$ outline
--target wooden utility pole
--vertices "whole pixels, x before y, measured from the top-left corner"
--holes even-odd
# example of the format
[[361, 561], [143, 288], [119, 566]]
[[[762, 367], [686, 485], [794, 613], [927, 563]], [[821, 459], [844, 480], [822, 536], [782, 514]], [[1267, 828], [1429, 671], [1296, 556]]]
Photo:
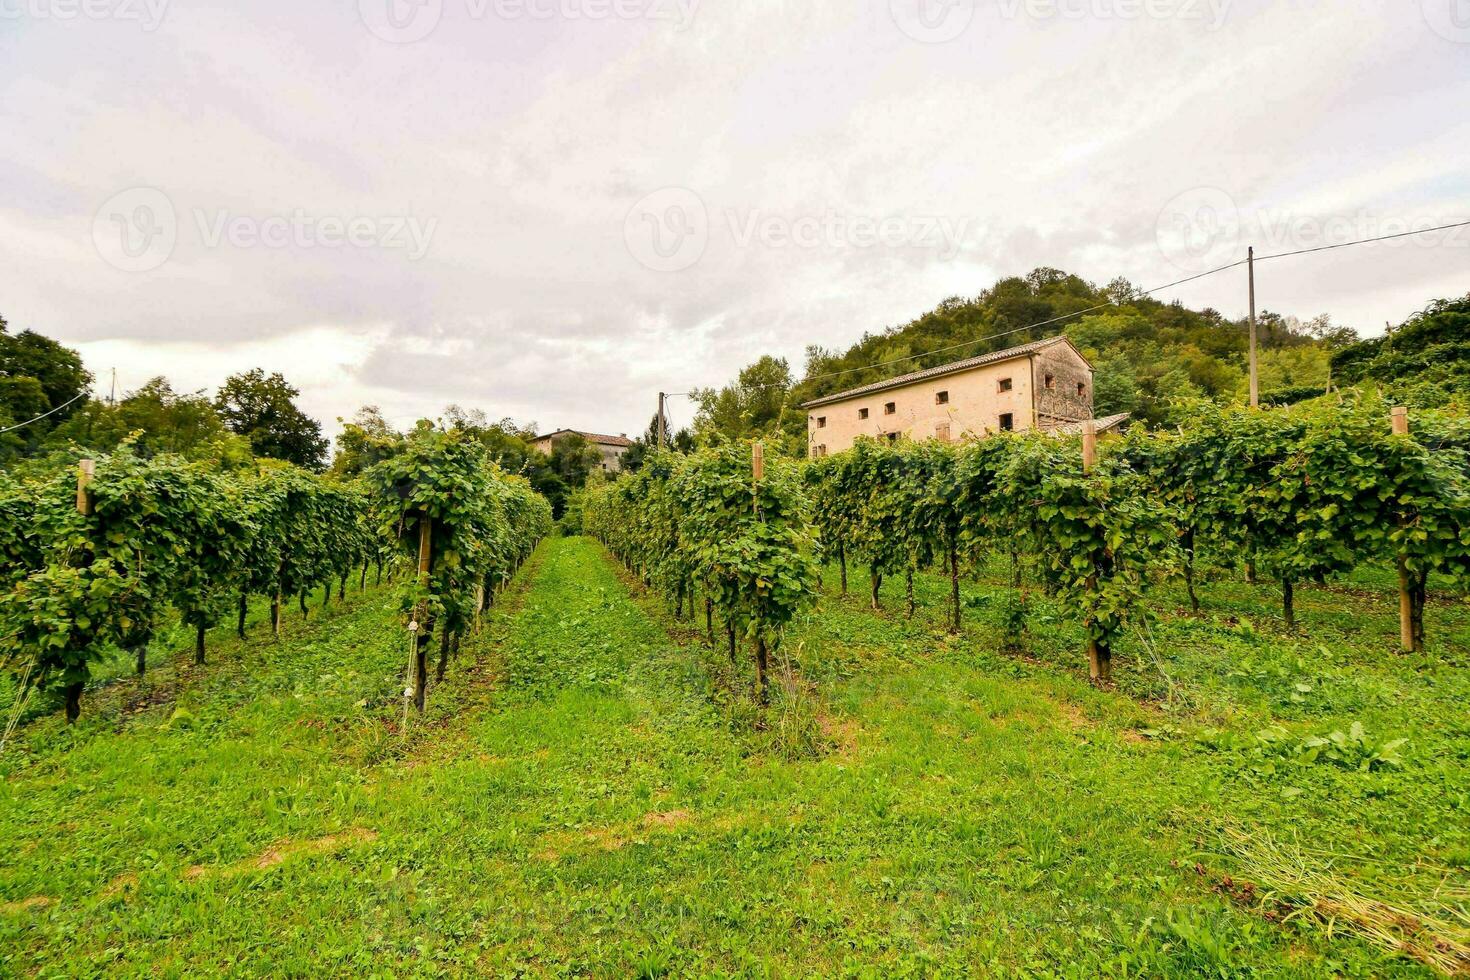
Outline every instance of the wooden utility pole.
[[[1111, 681], [1111, 651], [1109, 646], [1092, 636], [1092, 622], [1085, 623], [1088, 630], [1088, 652], [1090, 677], [1095, 685], [1105, 685]], [[1087, 420], [1082, 423], [1082, 463], [1084, 473], [1090, 473], [1095, 469], [1097, 462], [1097, 439], [1096, 424], [1094, 420]], [[1096, 570], [1086, 581], [1089, 592], [1096, 590]]]
[[656, 426], [657, 434], [657, 447], [660, 452], [665, 448], [666, 436], [665, 407], [666, 397], [666, 393], [659, 391], [658, 398], [658, 406]]
[[92, 497], [89, 487], [95, 475], [95, 461], [91, 459], [83, 459], [78, 462], [76, 505], [78, 512], [84, 515], [91, 515], [93, 511], [93, 504]]
[[1259, 408], [1259, 395], [1257, 341], [1256, 297], [1254, 271], [1254, 246], [1248, 248], [1249, 315], [1249, 391], [1250, 407]]
[[[1416, 629], [1414, 591], [1404, 554], [1400, 552], [1397, 561], [1397, 566], [1400, 594], [1400, 610], [1401, 648], [1403, 652], [1415, 652], [1418, 646], [1418, 638]], [[1401, 406], [1391, 409], [1391, 422], [1393, 434], [1406, 436], [1409, 432], [1407, 408]]]
[[[427, 654], [432, 631], [427, 622], [429, 607], [426, 600], [421, 602], [415, 612], [415, 620], [419, 627], [415, 637], [415, 657], [413, 685], [415, 706], [421, 714], [426, 708]], [[418, 568], [421, 586], [427, 589], [430, 579], [432, 552], [432, 518], [427, 514], [421, 514], [419, 520]]]

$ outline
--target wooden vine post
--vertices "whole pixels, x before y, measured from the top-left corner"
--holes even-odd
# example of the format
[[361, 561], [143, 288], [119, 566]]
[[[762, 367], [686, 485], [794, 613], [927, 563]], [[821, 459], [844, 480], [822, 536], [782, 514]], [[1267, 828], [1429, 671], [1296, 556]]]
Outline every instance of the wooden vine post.
[[[1111, 650], [1107, 644], [1098, 640], [1093, 634], [1093, 622], [1089, 619], [1085, 625], [1088, 631], [1088, 650], [1090, 677], [1093, 684], [1102, 685], [1111, 682]], [[1084, 474], [1090, 474], [1097, 465], [1097, 440], [1096, 425], [1094, 421], [1088, 420], [1082, 423], [1082, 464]], [[1089, 592], [1095, 592], [1097, 583], [1095, 570], [1088, 578], [1087, 587]]]
[[[431, 640], [432, 628], [428, 623], [429, 604], [426, 597], [415, 611], [415, 622], [418, 627], [415, 637], [415, 654], [413, 688], [414, 704], [421, 714], [426, 706], [427, 666], [428, 646]], [[418, 568], [421, 588], [429, 589], [432, 558], [432, 519], [426, 512], [419, 517]]]
[[90, 487], [95, 475], [95, 461], [91, 459], [83, 459], [78, 462], [76, 505], [77, 511], [84, 515], [91, 515], [93, 511], [93, 501]]
[[[1401, 646], [1402, 651], [1407, 653], [1416, 652], [1420, 647], [1420, 631], [1416, 628], [1418, 624], [1414, 587], [1404, 554], [1402, 549], [1397, 559], [1397, 567], [1400, 595], [1400, 612]], [[1408, 411], [1406, 407], [1400, 406], [1391, 409], [1391, 423], [1393, 433], [1397, 435], [1409, 435]]]
[[[765, 708], [769, 703], [768, 655], [766, 635], [763, 622], [758, 621], [756, 625], [756, 657], [758, 696], [760, 705]], [[757, 441], [752, 444], [752, 472], [753, 482], [752, 489], [755, 505], [757, 521], [761, 519], [759, 500], [759, 483], [763, 480], [764, 472], [763, 443]]]

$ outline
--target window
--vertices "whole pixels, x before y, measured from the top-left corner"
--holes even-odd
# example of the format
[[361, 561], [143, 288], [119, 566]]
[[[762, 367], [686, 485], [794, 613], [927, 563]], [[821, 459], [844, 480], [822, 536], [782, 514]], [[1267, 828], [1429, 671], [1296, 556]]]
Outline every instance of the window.
[[935, 438], [940, 441], [946, 442], [950, 441], [950, 424], [946, 422], [936, 424], [935, 431]]
[[896, 402], [890, 402], [884, 404], [884, 415], [891, 415], [896, 413]]
[[1054, 382], [1055, 382], [1054, 376], [1050, 374], [1046, 374], [1044, 377], [1044, 387], [1048, 390], [1052, 390], [1055, 386]]
[[886, 433], [885, 439], [890, 443], [896, 443], [899, 439], [900, 433], [896, 432]]
[[1086, 391], [1086, 385], [1082, 382], [1078, 382], [1076, 385], [1076, 392], [1078, 397], [1085, 397]]
[[949, 403], [949, 393], [946, 391], [941, 391], [936, 393], [935, 403], [938, 405], [944, 405]]
[[815, 447], [814, 456], [816, 458], [821, 458], [827, 456], [827, 448], [825, 444], [820, 444]]
[[821, 417], [816, 417], [816, 428], [825, 428], [827, 420], [825, 416]]
[[858, 409], [858, 416], [860, 420], [868, 419], [869, 415], [869, 409], [865, 408]]
[[1011, 391], [1013, 387], [1013, 380], [1010, 378], [1004, 378], [998, 380], [998, 391], [1003, 393]]
[[1012, 412], [999, 415], [999, 429], [1002, 431], [1012, 431], [1014, 428], [1014, 420]]

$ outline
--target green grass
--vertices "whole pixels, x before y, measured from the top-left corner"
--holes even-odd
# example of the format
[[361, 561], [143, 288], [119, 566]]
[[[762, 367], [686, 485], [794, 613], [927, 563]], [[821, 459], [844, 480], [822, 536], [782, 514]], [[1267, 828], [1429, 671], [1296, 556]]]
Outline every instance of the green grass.
[[[0, 761], [0, 972], [62, 976], [135, 973], [705, 975], [1421, 975], [1425, 967], [1370, 941], [1340, 913], [1334, 929], [1299, 910], [1303, 895], [1332, 892], [1428, 914], [1453, 901], [1470, 860], [1470, 727], [1466, 721], [1470, 609], [1450, 601], [1431, 607], [1432, 651], [1412, 659], [1393, 653], [1394, 609], [1383, 580], [1368, 576], [1351, 590], [1301, 589], [1302, 636], [1275, 628], [1271, 587], [1210, 583], [1204, 619], [1165, 615], [1150, 633], [1119, 646], [1115, 692], [1086, 684], [1077, 632], [1036, 599], [1024, 654], [1000, 654], [998, 579], [966, 581], [967, 630], [953, 639], [942, 631], [943, 580], [920, 575], [921, 615], [903, 619], [900, 581], [885, 584], [882, 612], [833, 594], [793, 628], [776, 660], [779, 694], [771, 732], [753, 731], [739, 675], [585, 539], [547, 540], [405, 731], [400, 697], [408, 646], [391, 589], [354, 593], [271, 642], [258, 623], [246, 643], [212, 636], [211, 665], [197, 670], [180, 651], [140, 683], [114, 670], [88, 694], [82, 724], [67, 731], [53, 714], [30, 717]], [[1402, 768], [1364, 772], [1300, 759], [1254, 733], [1278, 723], [1296, 740], [1357, 722], [1377, 741], [1406, 736]], [[1161, 608], [1180, 603], [1164, 586]]]

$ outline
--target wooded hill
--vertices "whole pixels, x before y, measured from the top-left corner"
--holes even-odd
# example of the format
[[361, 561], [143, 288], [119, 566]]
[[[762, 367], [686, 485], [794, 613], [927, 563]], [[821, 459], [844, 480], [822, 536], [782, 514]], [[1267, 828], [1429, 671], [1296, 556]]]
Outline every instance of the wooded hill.
[[[1024, 277], [1005, 278], [972, 298], [952, 297], [908, 323], [866, 335], [844, 353], [809, 346], [806, 378], [794, 386], [787, 406], [871, 382], [1061, 333], [1071, 338], [1095, 366], [1096, 414], [1131, 412], [1151, 422], [1168, 421], [1171, 401], [1196, 396], [1226, 401], [1246, 395], [1248, 323], [1227, 318], [1214, 309], [1195, 310], [1144, 296], [1129, 281], [1119, 278], [1103, 288], [1056, 269], [1040, 268]], [[1307, 322], [1268, 311], [1259, 312], [1261, 391], [1268, 400], [1275, 392], [1296, 397], [1326, 388], [1331, 351], [1358, 339], [1352, 329], [1333, 326], [1326, 315]], [[926, 350], [940, 353], [889, 363]], [[968, 342], [998, 334], [1007, 334], [988, 341]]]

